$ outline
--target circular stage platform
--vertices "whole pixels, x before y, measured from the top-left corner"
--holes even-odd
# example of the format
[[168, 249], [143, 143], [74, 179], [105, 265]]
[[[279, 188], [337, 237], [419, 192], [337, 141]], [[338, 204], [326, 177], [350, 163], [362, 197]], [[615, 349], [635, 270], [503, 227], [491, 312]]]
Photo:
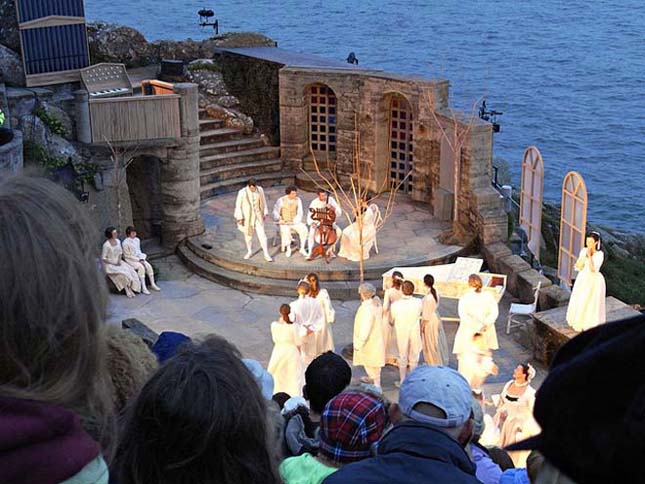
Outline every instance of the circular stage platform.
[[[211, 280], [240, 290], [280, 296], [294, 296], [297, 282], [311, 272], [318, 273], [323, 285], [334, 299], [357, 299], [357, 288], [359, 284], [359, 264], [339, 257], [332, 259], [328, 265], [320, 258], [309, 262], [295, 250], [289, 259], [281, 251], [277, 224], [268, 218], [265, 227], [273, 262], [265, 262], [256, 237], [253, 241], [254, 255], [248, 260], [243, 260], [246, 250], [242, 233], [238, 230], [233, 215], [236, 193], [228, 193], [202, 203], [202, 213], [207, 229], [204, 234], [190, 238], [180, 245], [178, 252], [185, 264], [196, 273]], [[451, 262], [458, 256], [467, 253], [464, 247], [442, 244], [437, 240], [442, 233], [450, 228], [450, 224], [435, 219], [424, 204], [411, 201], [408, 196], [398, 195], [393, 212], [377, 235], [378, 255], [373, 249], [369, 259], [365, 261], [365, 280], [381, 288], [381, 274], [396, 266], [412, 266], [442, 264]], [[264, 189], [270, 211], [278, 198], [284, 194], [283, 186]], [[299, 195], [302, 200], [305, 211], [315, 194], [300, 190]], [[345, 213], [336, 221], [342, 229], [350, 224]], [[376, 202], [385, 213], [385, 198]]]

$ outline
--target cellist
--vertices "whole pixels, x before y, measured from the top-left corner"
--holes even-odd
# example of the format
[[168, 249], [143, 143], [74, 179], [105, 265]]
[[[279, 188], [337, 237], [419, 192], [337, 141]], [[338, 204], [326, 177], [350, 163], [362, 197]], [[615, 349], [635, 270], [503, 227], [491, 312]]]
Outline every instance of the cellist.
[[[308, 257], [310, 259], [314, 245], [314, 238], [316, 230], [320, 222], [313, 219], [311, 209], [321, 209], [329, 207], [333, 208], [335, 211], [337, 221], [342, 214], [342, 210], [339, 203], [325, 190], [321, 188], [317, 193], [317, 197], [310, 203], [307, 218], [307, 224], [309, 225], [308, 246]], [[337, 236], [337, 243], [342, 234], [342, 231], [335, 222], [333, 226]], [[335, 257], [336, 245], [334, 243], [329, 250], [330, 257]]]

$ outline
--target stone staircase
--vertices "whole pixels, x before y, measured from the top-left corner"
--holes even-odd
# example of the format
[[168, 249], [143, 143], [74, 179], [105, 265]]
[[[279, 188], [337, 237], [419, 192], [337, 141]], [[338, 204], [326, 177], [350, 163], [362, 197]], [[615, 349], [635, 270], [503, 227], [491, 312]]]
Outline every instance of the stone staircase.
[[249, 178], [255, 178], [259, 185], [266, 187], [294, 183], [294, 172], [284, 172], [279, 147], [269, 146], [263, 136], [256, 134], [246, 135], [241, 129], [224, 127], [223, 121], [209, 118], [206, 110], [199, 110], [200, 124], [200, 171], [201, 199], [204, 200], [220, 194], [238, 190], [244, 186]]

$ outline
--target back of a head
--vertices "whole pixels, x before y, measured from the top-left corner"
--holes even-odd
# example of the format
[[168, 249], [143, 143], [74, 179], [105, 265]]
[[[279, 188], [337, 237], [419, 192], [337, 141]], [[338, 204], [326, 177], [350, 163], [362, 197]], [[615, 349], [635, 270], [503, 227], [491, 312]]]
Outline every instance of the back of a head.
[[79, 204], [69, 192], [46, 179], [17, 177], [0, 184], [0, 243], [3, 251], [0, 266], [0, 395], [57, 404], [98, 421], [111, 412], [110, 386], [105, 363], [106, 347], [102, 324], [107, 301], [106, 283], [96, 264], [96, 231]]
[[314, 412], [321, 413], [328, 402], [334, 397], [343, 391], [349, 384], [351, 380], [351, 368], [345, 360], [340, 356], [330, 351], [327, 351], [316, 358], [310, 363], [305, 372], [306, 396], [310, 403], [310, 407]]
[[407, 280], [403, 282], [402, 287], [402, 293], [407, 296], [413, 295], [415, 288], [414, 284], [410, 281], [407, 281]]
[[238, 350], [224, 339], [212, 336], [199, 345], [187, 345], [174, 357], [167, 361], [143, 388], [128, 416], [117, 455], [116, 469], [120, 476], [119, 482], [126, 484], [176, 484], [201, 482], [236, 483], [277, 483], [273, 460], [273, 450], [270, 443], [271, 433], [267, 424], [267, 409], [257, 384], [240, 357]]

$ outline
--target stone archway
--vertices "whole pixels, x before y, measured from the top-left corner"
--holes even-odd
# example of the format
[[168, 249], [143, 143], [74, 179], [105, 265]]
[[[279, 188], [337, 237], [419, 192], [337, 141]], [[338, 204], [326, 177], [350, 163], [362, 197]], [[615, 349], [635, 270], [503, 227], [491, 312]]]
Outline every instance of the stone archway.
[[140, 155], [133, 158], [128, 164], [126, 177], [132, 210], [132, 220], [141, 239], [161, 238], [161, 226], [163, 214], [161, 196], [161, 159], [155, 156], [147, 155]]

